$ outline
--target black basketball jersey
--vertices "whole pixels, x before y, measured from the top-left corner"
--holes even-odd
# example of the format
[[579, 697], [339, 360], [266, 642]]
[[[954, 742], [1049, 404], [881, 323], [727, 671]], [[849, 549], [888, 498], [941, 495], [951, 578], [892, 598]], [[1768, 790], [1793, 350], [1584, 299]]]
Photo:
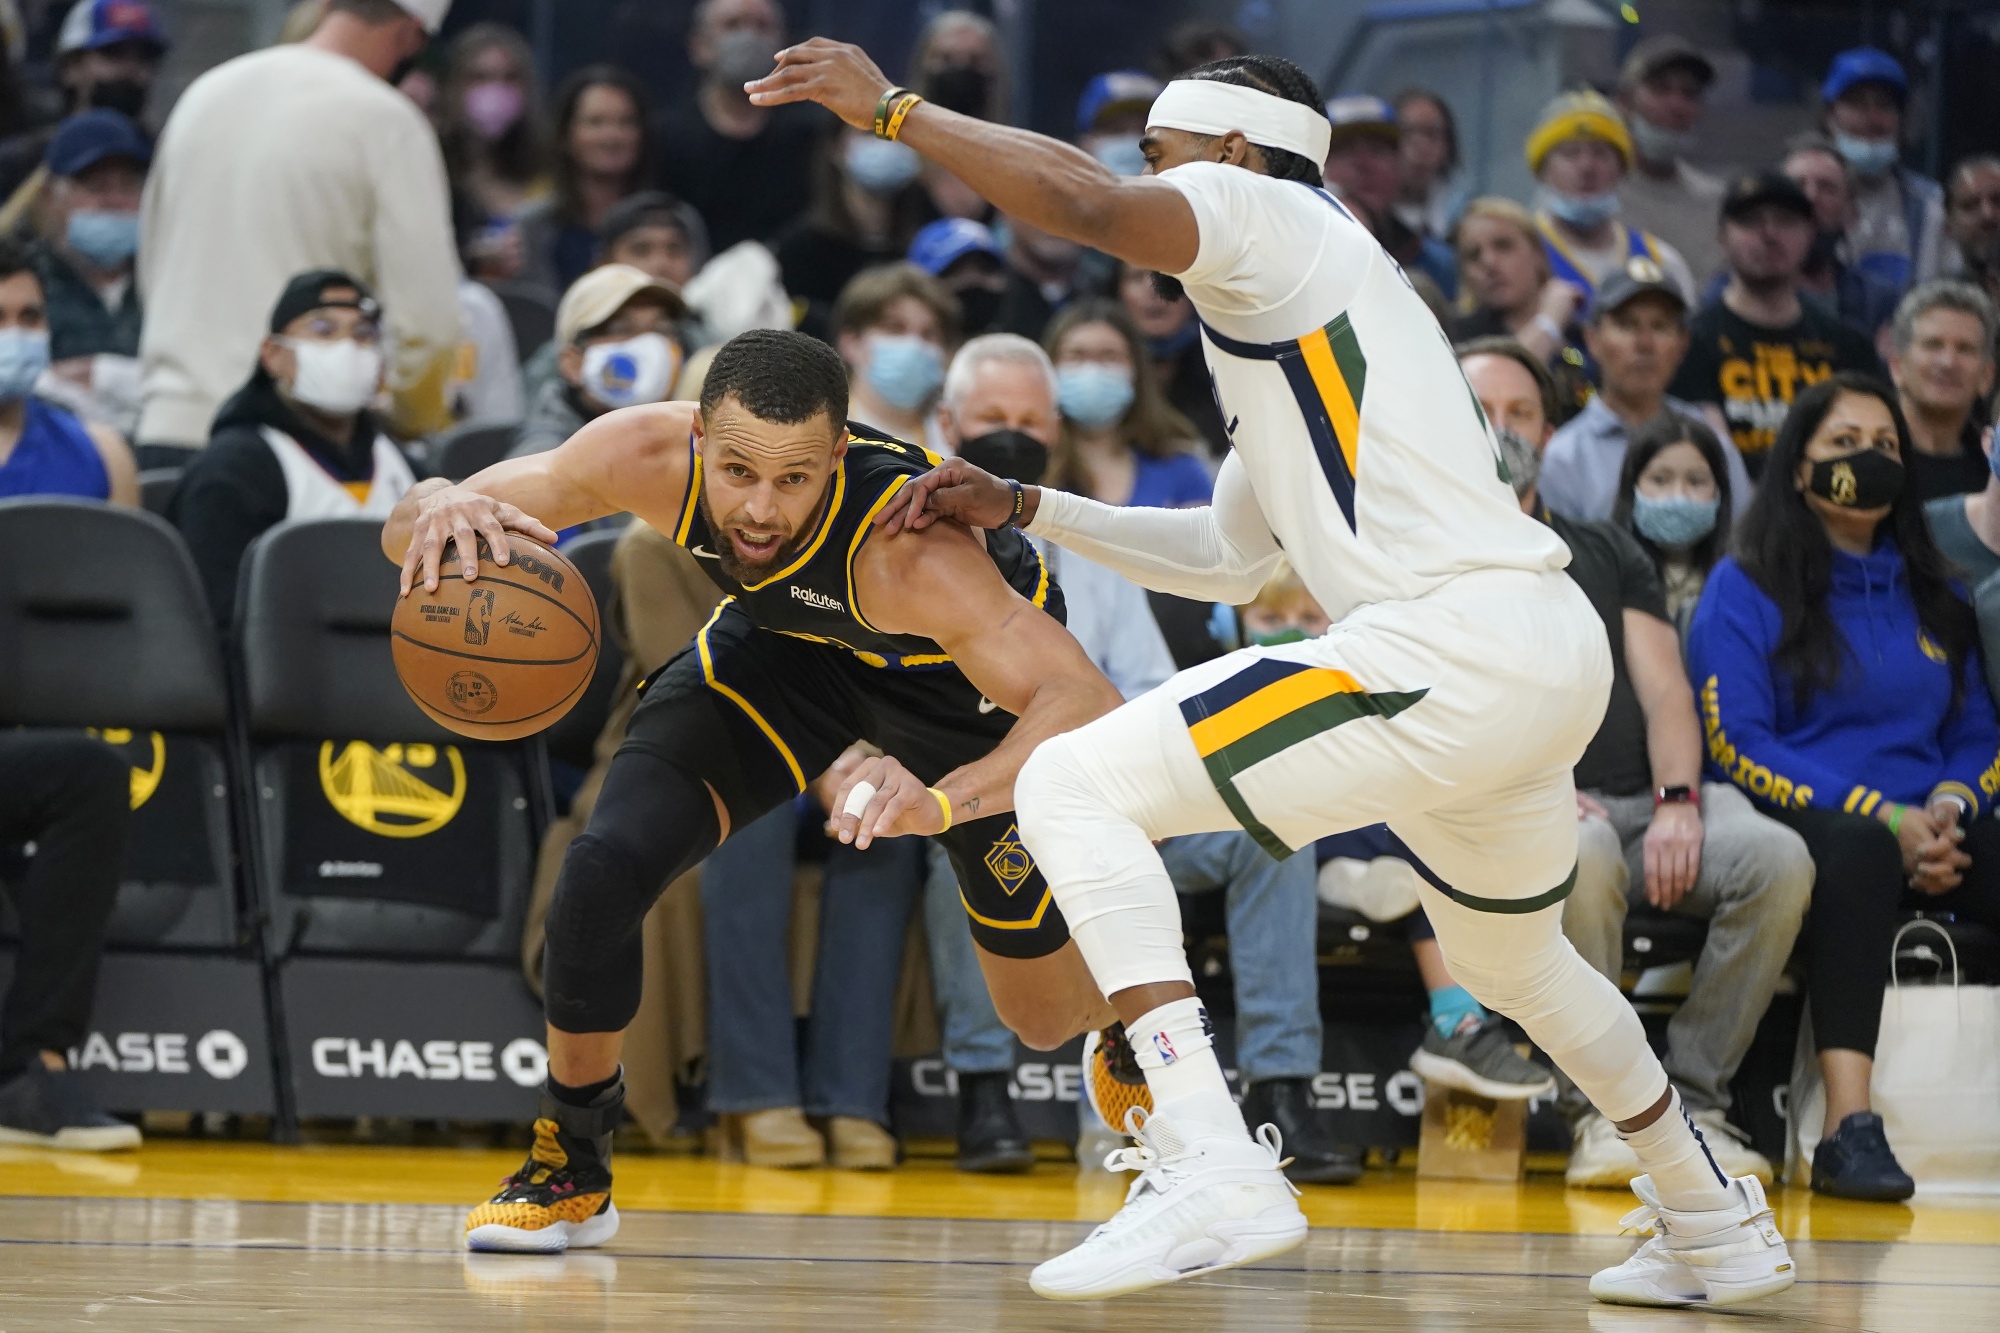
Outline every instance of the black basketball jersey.
[[[783, 566], [750, 586], [738, 582], [722, 570], [700, 503], [701, 468], [690, 437], [689, 485], [672, 538], [690, 551], [711, 579], [738, 602], [761, 628], [843, 649], [870, 666], [903, 670], [947, 667], [952, 661], [937, 643], [921, 636], [885, 633], [870, 625], [856, 605], [853, 578], [854, 562], [874, 531], [874, 519], [896, 490], [941, 461], [936, 455], [858, 423], [848, 422], [849, 446], [830, 482], [830, 497], [813, 529]], [[1065, 607], [1039, 553], [1021, 531], [1010, 528], [985, 532], [986, 549], [1001, 574], [1018, 593], [1062, 621]]]

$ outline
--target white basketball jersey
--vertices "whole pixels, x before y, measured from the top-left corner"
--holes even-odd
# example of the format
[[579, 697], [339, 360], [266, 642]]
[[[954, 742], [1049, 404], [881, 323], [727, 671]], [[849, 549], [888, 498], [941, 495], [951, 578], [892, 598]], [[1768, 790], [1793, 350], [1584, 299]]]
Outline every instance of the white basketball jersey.
[[1206, 161], [1169, 169], [1159, 177], [1181, 190], [1197, 216], [1200, 248], [1194, 265], [1179, 276], [1201, 321], [1205, 354], [1226, 428], [1273, 536], [1328, 616], [1338, 619], [1360, 605], [1420, 597], [1460, 573], [1486, 568], [1562, 569], [1569, 551], [1547, 526], [1523, 514], [1500, 469], [1498, 450], [1443, 330], [1401, 271], [1363, 226], [1325, 191]]

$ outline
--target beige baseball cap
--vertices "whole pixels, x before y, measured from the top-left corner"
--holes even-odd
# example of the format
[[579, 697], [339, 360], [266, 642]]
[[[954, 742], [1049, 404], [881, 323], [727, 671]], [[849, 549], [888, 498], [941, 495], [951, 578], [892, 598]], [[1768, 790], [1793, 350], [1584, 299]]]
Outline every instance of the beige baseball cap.
[[435, 34], [439, 31], [453, 0], [396, 0], [400, 7], [421, 21], [427, 32]]
[[643, 294], [655, 295], [663, 300], [677, 320], [687, 314], [686, 303], [677, 291], [631, 265], [612, 263], [591, 270], [576, 280], [562, 296], [556, 312], [555, 333], [558, 346], [569, 346], [582, 334], [607, 322], [634, 297]]

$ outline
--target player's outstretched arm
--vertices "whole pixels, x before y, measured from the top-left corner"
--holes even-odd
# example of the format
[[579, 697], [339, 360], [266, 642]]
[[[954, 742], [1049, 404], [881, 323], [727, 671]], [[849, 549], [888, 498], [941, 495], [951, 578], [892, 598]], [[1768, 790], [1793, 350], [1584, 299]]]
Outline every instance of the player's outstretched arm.
[[[1177, 189], [1150, 177], [1119, 177], [1082, 150], [1043, 135], [968, 117], [925, 102], [908, 115], [897, 138], [953, 174], [1005, 213], [1048, 232], [1089, 245], [1145, 269], [1178, 275], [1195, 264], [1199, 240], [1194, 212]], [[765, 106], [802, 101], [819, 102], [855, 128], [872, 129], [876, 101], [892, 85], [860, 47], [815, 37], [778, 53], [775, 72], [746, 86], [754, 103]]]
[[438, 478], [419, 483], [400, 501], [383, 526], [384, 555], [403, 566], [399, 594], [406, 595], [418, 584], [435, 591], [445, 543], [454, 544], [465, 580], [477, 577], [476, 538], [483, 536], [497, 563], [507, 564], [506, 531], [515, 531], [549, 544], [556, 540], [556, 530], [628, 510], [641, 518], [671, 526], [687, 484], [688, 436], [695, 408], [691, 403], [669, 403], [624, 409], [595, 419], [556, 449], [496, 464], [457, 484]]
[[[919, 635], [936, 640], [983, 696], [1018, 719], [1003, 741], [985, 757], [944, 776], [936, 786], [950, 804], [953, 824], [1002, 812], [1013, 807], [1013, 783], [1022, 765], [1040, 741], [1075, 728], [1118, 707], [1122, 698], [1061, 624], [1009, 587], [979, 541], [962, 527], [943, 523], [920, 533], [874, 537], [863, 549], [855, 570], [857, 609], [883, 632]], [[868, 760], [846, 775], [831, 807], [843, 836], [864, 847], [874, 837], [939, 833], [945, 821], [935, 798], [891, 758]], [[864, 779], [879, 790], [859, 816], [844, 813], [849, 793]]]

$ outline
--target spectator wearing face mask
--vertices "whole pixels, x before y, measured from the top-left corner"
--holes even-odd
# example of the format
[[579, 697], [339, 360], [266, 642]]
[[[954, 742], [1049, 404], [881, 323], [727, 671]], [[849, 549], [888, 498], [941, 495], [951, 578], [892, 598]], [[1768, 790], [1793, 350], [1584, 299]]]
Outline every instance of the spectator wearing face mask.
[[1167, 402], [1195, 425], [1212, 458], [1219, 460], [1227, 453], [1230, 443], [1212, 387], [1200, 343], [1199, 322], [1184, 292], [1172, 287], [1164, 288], [1151, 272], [1126, 264], [1120, 268], [1118, 297], [1146, 341], [1148, 355]]
[[1673, 246], [1651, 232], [1619, 221], [1622, 202], [1619, 189], [1631, 169], [1634, 153], [1631, 136], [1616, 106], [1597, 93], [1588, 89], [1560, 94], [1546, 106], [1526, 142], [1526, 162], [1538, 181], [1535, 204], [1537, 222], [1554, 276], [1577, 287], [1589, 296], [1600, 282], [1631, 259], [1645, 257], [1664, 268], [1692, 305], [1697, 293], [1687, 262]]
[[1676, 412], [1660, 412], [1634, 432], [1621, 470], [1611, 522], [1627, 530], [1652, 559], [1665, 593], [1668, 615], [1683, 642], [1709, 573], [1725, 552], [1739, 495], [1722, 441], [1704, 423]]
[[[1849, 262], [1847, 234], [1855, 222], [1854, 199], [1857, 181], [1854, 170], [1825, 136], [1814, 133], [1798, 136], [1789, 144], [1779, 170], [1800, 184], [1812, 205], [1816, 231], [1801, 274], [1801, 293], [1830, 307], [1843, 322], [1873, 341], [1892, 318], [1899, 296], [1898, 290]], [[1727, 268], [1713, 276], [1705, 302], [1719, 296], [1729, 277]]]
[[1147, 114], [1162, 88], [1162, 83], [1140, 70], [1120, 70], [1096, 75], [1086, 86], [1079, 99], [1076, 116], [1076, 144], [1117, 175], [1141, 176], [1147, 163], [1139, 144], [1145, 132]]
[[1002, 250], [989, 228], [968, 218], [947, 217], [925, 225], [912, 240], [907, 256], [909, 261], [941, 281], [958, 300], [967, 337], [987, 332], [997, 315], [1007, 277]]
[[225, 632], [233, 621], [238, 573], [245, 550], [262, 532], [287, 519], [385, 516], [419, 478], [415, 468], [387, 436], [369, 408], [381, 390], [384, 374], [381, 310], [372, 294], [356, 278], [332, 269], [299, 274], [287, 284], [269, 315], [268, 330], [249, 378], [218, 412], [211, 440], [186, 470], [167, 515], [180, 528], [208, 594], [210, 609]]
[[45, 294], [26, 250], [11, 239], [0, 238], [0, 497], [19, 495], [70, 495], [128, 505], [139, 504], [136, 467], [126, 442], [107, 426], [81, 420], [63, 407], [36, 397], [33, 390], [50, 364]]
[[1554, 422], [1566, 422], [1583, 408], [1592, 395], [1580, 317], [1587, 299], [1582, 288], [1555, 277], [1535, 217], [1514, 200], [1484, 195], [1467, 205], [1452, 238], [1470, 312], [1457, 318], [1450, 327], [1455, 342], [1501, 336], [1516, 340], [1540, 358], [1555, 383]]
[[1046, 484], [1113, 505], [1174, 508], [1207, 505], [1212, 498], [1213, 480], [1198, 456], [1199, 437], [1191, 422], [1166, 402], [1159, 390], [1145, 340], [1122, 305], [1097, 297], [1069, 306], [1051, 322], [1043, 343], [1056, 368], [1058, 402], [1064, 429], [1051, 457]]
[[1715, 237], [1714, 220], [1724, 190], [1721, 179], [1696, 169], [1686, 159], [1694, 146], [1704, 95], [1716, 77], [1712, 63], [1685, 37], [1664, 33], [1645, 38], [1632, 49], [1620, 72], [1617, 100], [1633, 144], [1633, 167], [1618, 188], [1624, 219], [1660, 237], [1682, 254], [1698, 284], [1722, 267], [1722, 256]]
[[36, 245], [33, 258], [46, 296], [53, 379], [47, 390], [77, 411], [127, 434], [137, 425], [141, 310], [133, 272], [139, 233], [139, 206], [152, 147], [129, 118], [101, 108], [74, 116], [60, 127], [46, 155], [49, 177], [43, 217], [46, 239]]
[[[910, 61], [909, 86], [937, 106], [990, 122], [1007, 123], [1011, 93], [1006, 59], [998, 29], [990, 19], [965, 9], [946, 9], [926, 24], [913, 48]], [[926, 160], [920, 181], [940, 217], [962, 217], [988, 223], [996, 216], [990, 204], [946, 169]]]
[[[1541, 463], [1540, 496], [1549, 507], [1570, 520], [1599, 521], [1611, 518], [1619, 496], [1619, 478], [1632, 434], [1665, 412], [1698, 418], [1702, 411], [1693, 404], [1669, 397], [1666, 391], [1689, 347], [1687, 308], [1679, 290], [1650, 259], [1628, 260], [1625, 270], [1604, 280], [1592, 309], [1585, 340], [1600, 373], [1601, 389], [1577, 416], [1555, 431]], [[1729, 481], [1743, 494], [1749, 485], [1746, 468], [1731, 445], [1727, 450]]]
[[1902, 64], [1886, 52], [1864, 45], [1836, 55], [1821, 89], [1825, 127], [1837, 150], [1857, 172], [1856, 218], [1848, 234], [1853, 263], [1900, 292], [1937, 275], [1943, 257], [1944, 199], [1940, 184], [1901, 165], [1901, 142], [1910, 87]]
[[556, 92], [551, 193], [527, 206], [518, 217], [524, 261], [522, 277], [559, 293], [597, 262], [606, 223], [616, 205], [642, 190], [651, 173], [648, 106], [643, 87], [630, 73], [614, 65], [591, 65], [571, 75]]
[[908, 261], [865, 271], [849, 283], [835, 303], [832, 314], [833, 341], [850, 373], [849, 417], [936, 452], [949, 450], [930, 411], [942, 386], [948, 356], [959, 340], [960, 314], [954, 297], [940, 281]]
[[1977, 410], [1994, 389], [1996, 337], [2000, 337], [2000, 314], [1982, 290], [1958, 280], [1940, 279], [1916, 287], [1903, 298], [1893, 322], [1893, 347], [1887, 363], [1909, 430], [1911, 448], [1905, 459], [1908, 489], [1921, 502], [1983, 489], [1990, 472], [1981, 444], [1983, 423]]
[[1366, 94], [1333, 98], [1325, 107], [1332, 129], [1329, 151], [1324, 164], [1324, 180], [1399, 264], [1429, 276], [1448, 300], [1456, 297], [1458, 280], [1456, 265], [1449, 246], [1409, 228], [1395, 212], [1401, 189], [1400, 134], [1393, 108], [1383, 99]]
[[2000, 300], [2000, 157], [1982, 154], [1962, 160], [1951, 174], [1947, 200], [1947, 233], [1951, 243], [1946, 249], [1940, 269], [1949, 276], [1961, 276], [1982, 286], [1988, 294]]
[[812, 200], [812, 167], [817, 141], [826, 123], [824, 113], [807, 106], [764, 108], [751, 105], [742, 85], [772, 72], [775, 54], [785, 41], [784, 15], [774, 0], [702, 0], [693, 11], [688, 39], [689, 59], [703, 78], [691, 102], [667, 110], [654, 137], [660, 149], [660, 184], [695, 207], [707, 224], [715, 252], [722, 252], [744, 240], [769, 240], [808, 208]]
[[1415, 234], [1439, 241], [1448, 240], [1471, 194], [1463, 174], [1455, 118], [1442, 96], [1426, 88], [1408, 88], [1392, 99], [1394, 119], [1399, 131], [1399, 190], [1394, 210], [1398, 219]]
[[843, 125], [828, 134], [815, 165], [813, 209], [781, 232], [773, 245], [786, 291], [807, 306], [796, 327], [824, 338], [832, 305], [851, 279], [867, 267], [893, 261], [906, 253], [917, 231], [936, 215], [918, 180], [923, 164], [921, 156], [906, 145]]
[[542, 383], [531, 404], [511, 456], [518, 457], [554, 449], [596, 417], [619, 408], [666, 400], [677, 382], [686, 355], [677, 324], [687, 309], [677, 291], [624, 264], [605, 264], [585, 274], [565, 292], [556, 313], [557, 376]]
[[[75, 0], [56, 35], [55, 72], [65, 117], [94, 108], [114, 110], [136, 122], [143, 116], [151, 89], [169, 45], [153, 6], [144, 0]], [[0, 200], [10, 200], [42, 163], [56, 126], [46, 125], [23, 131], [0, 143]]]
[[439, 91], [438, 114], [446, 166], [454, 188], [468, 195], [486, 217], [498, 224], [512, 222], [529, 202], [547, 192], [541, 114], [535, 87], [532, 51], [518, 32], [502, 24], [485, 22], [468, 27], [452, 41]]

